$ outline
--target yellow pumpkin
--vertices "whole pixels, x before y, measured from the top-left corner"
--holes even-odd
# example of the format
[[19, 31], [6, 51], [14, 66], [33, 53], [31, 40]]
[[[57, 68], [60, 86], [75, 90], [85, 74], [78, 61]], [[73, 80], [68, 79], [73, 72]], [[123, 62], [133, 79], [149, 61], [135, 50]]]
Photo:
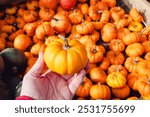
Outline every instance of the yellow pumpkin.
[[81, 43], [76, 40], [73, 40], [73, 39], [68, 42], [68, 41], [65, 37], [59, 36], [60, 38], [64, 40], [65, 41], [60, 41], [60, 39], [58, 39], [58, 41], [51, 42], [47, 47], [45, 50], [44, 55], [44, 60], [49, 69], [57, 73], [62, 74], [64, 75], [77, 73], [87, 65], [88, 60], [87, 53], [85, 48]]
[[113, 72], [109, 74], [106, 79], [106, 83], [109, 84], [107, 85], [113, 88], [119, 88], [123, 87], [126, 83], [127, 80], [126, 79], [125, 75], [121, 74], [123, 73], [117, 72]]

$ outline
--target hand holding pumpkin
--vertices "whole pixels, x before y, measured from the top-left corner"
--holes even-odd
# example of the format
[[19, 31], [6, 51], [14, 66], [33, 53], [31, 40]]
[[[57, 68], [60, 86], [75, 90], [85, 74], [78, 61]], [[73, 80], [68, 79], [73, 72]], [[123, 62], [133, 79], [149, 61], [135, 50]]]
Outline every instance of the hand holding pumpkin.
[[40, 100], [44, 100], [49, 99], [49, 100], [66, 99], [72, 99], [77, 89], [82, 82], [86, 73], [85, 70], [82, 69], [79, 73], [76, 73], [71, 76], [71, 75], [66, 77], [66, 74], [65, 76], [61, 75], [58, 74], [49, 70], [43, 74], [42, 73], [43, 70], [45, 65], [44, 63], [43, 56], [43, 52], [39, 52], [39, 57], [37, 61], [27, 74], [24, 76], [21, 93], [21, 96], [26, 96], [30, 97], [34, 99]]

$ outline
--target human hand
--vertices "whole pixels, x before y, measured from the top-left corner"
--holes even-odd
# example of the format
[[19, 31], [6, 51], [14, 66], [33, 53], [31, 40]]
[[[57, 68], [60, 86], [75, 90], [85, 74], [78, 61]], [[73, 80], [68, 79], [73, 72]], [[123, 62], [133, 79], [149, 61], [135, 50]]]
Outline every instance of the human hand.
[[49, 70], [43, 74], [42, 73], [43, 70], [45, 65], [43, 58], [43, 52], [41, 52], [39, 53], [39, 57], [38, 59], [34, 65], [28, 72], [24, 77], [21, 92], [21, 96], [27, 96], [37, 100], [71, 100], [75, 94], [76, 91], [79, 86], [82, 82], [86, 73], [86, 71], [85, 70], [81, 70], [80, 72], [75, 74], [71, 76], [70, 75], [66, 76], [67, 75], [63, 76]]

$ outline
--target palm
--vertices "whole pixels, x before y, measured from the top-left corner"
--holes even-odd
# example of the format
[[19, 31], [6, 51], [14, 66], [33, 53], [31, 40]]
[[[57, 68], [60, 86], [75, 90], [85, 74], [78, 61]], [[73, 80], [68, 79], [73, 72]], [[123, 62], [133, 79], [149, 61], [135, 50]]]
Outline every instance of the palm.
[[28, 73], [24, 76], [22, 88], [21, 95], [24, 95], [29, 96], [35, 99], [40, 99], [44, 100], [48, 99], [53, 100], [72, 99], [74, 95], [76, 90], [83, 80], [85, 74], [85, 70], [81, 70], [78, 74], [76, 74], [73, 76], [69, 76], [64, 78], [64, 77], [56, 73], [49, 71], [45, 72], [47, 73], [41, 74], [41, 73], [44, 67], [44, 62], [42, 58], [43, 57], [39, 58], [35, 65], [34, 65]]

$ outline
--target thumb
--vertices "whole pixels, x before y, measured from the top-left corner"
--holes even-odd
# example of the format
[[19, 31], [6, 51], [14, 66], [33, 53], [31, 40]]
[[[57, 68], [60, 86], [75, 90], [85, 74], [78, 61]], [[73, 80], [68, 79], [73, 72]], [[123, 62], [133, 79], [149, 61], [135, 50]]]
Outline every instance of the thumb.
[[85, 70], [81, 70], [79, 73], [75, 74], [72, 78], [68, 80], [69, 86], [68, 86], [72, 94], [74, 95], [76, 91], [79, 86], [83, 81], [84, 79], [85, 74], [86, 76], [86, 71]]
[[39, 56], [36, 62], [33, 66], [29, 71], [29, 73], [33, 74], [37, 76], [41, 75], [43, 70], [44, 70], [44, 64], [45, 66], [43, 56], [43, 51], [40, 51], [39, 54]]

